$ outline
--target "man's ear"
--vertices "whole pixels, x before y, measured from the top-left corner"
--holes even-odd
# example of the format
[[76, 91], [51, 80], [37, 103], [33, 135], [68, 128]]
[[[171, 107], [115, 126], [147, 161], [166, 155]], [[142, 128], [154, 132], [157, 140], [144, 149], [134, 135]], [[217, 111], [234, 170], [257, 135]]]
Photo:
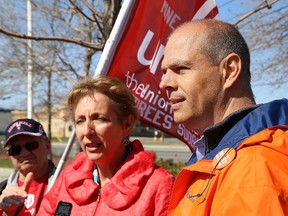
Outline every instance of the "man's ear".
[[45, 137], [44, 140], [47, 150], [50, 155], [51, 152], [51, 140], [47, 137]]
[[237, 54], [233, 53], [230, 54], [222, 60], [224, 77], [224, 85], [223, 85], [225, 89], [230, 88], [239, 78], [241, 71], [242, 67], [242, 63], [241, 59]]

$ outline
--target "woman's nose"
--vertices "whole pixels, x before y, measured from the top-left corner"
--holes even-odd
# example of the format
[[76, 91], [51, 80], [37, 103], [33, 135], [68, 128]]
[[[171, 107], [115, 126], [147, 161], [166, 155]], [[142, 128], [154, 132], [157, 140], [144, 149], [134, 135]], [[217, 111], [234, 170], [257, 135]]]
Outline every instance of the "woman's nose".
[[86, 136], [95, 135], [95, 127], [92, 121], [88, 121], [85, 125], [84, 130], [84, 135]]

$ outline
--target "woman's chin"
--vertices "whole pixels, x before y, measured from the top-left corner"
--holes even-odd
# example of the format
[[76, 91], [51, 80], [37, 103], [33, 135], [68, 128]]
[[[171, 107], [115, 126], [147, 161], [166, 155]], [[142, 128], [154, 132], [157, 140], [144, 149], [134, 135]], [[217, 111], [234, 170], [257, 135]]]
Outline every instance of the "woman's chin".
[[99, 153], [86, 151], [86, 154], [89, 159], [93, 161], [97, 161], [98, 160], [102, 157], [102, 153]]

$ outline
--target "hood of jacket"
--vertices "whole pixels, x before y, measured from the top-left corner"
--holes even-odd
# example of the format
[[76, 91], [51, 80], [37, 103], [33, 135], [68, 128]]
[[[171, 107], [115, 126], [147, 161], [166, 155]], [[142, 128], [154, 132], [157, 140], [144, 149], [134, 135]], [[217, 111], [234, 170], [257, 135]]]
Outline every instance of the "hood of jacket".
[[[218, 152], [225, 148], [236, 148], [240, 145], [243, 140], [248, 138], [256, 134], [261, 131], [265, 130], [269, 130], [269, 128], [285, 126], [288, 126], [288, 99], [282, 99], [280, 100], [276, 100], [259, 106], [250, 112], [229, 130], [225, 136], [221, 140], [217, 147], [204, 157], [203, 159], [212, 160]], [[257, 142], [254, 143], [264, 142], [266, 139], [270, 139], [270, 135], [266, 135], [262, 136], [257, 136]], [[288, 154], [288, 149], [284, 153]]]
[[[137, 197], [139, 193], [144, 187], [149, 176], [152, 175], [154, 168], [155, 154], [148, 152], [144, 152], [142, 144], [137, 139], [131, 143], [131, 153], [116, 173], [106, 185], [101, 188], [100, 200], [106, 203], [110, 208], [119, 209], [131, 204]], [[86, 204], [95, 201], [95, 197], [99, 192], [99, 187], [93, 180], [92, 175], [92, 171], [94, 167], [94, 162], [88, 159], [85, 153], [81, 152], [76, 157], [72, 165], [66, 172], [65, 183], [66, 189], [69, 195], [73, 200], [73, 201], [79, 205]]]

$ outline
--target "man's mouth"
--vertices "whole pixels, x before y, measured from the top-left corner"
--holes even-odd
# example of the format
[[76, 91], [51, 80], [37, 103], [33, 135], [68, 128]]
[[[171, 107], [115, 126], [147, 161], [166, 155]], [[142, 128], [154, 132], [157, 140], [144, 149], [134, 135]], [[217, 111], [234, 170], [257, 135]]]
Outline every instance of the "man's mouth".
[[173, 110], [175, 110], [179, 109], [182, 102], [186, 100], [183, 98], [171, 98], [173, 97], [169, 98], [170, 103], [171, 101], [171, 106]]

